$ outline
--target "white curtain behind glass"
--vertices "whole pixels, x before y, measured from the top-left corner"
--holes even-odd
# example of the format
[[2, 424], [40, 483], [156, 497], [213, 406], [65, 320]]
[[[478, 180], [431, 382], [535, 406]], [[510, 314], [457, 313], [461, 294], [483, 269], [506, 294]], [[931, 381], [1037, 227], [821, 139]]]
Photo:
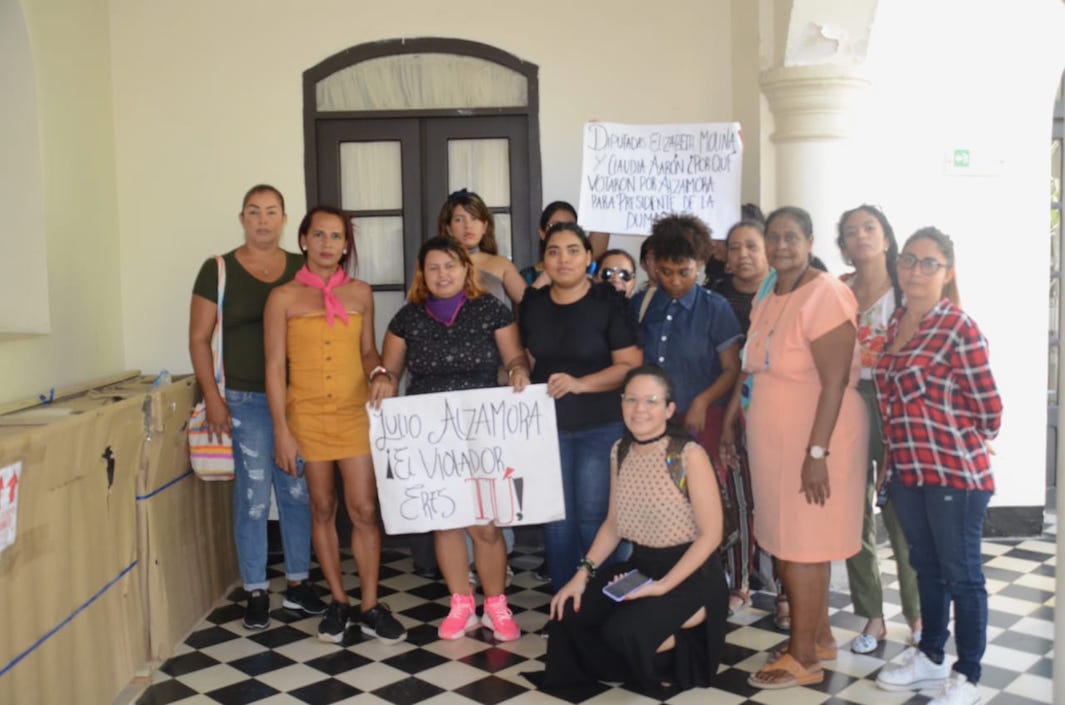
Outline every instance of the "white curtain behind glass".
[[[477, 193], [490, 209], [510, 208], [510, 169], [509, 142], [505, 139], [453, 139], [448, 141], [448, 176], [449, 192], [465, 188]], [[495, 232], [500, 255], [509, 258], [512, 251], [509, 213], [495, 213]]]
[[316, 86], [316, 101], [318, 111], [356, 111], [452, 109], [486, 107], [524, 107], [527, 103], [527, 82], [524, 76], [505, 67], [479, 58], [449, 54], [426, 53], [388, 56], [367, 60], [345, 68], [319, 81]]

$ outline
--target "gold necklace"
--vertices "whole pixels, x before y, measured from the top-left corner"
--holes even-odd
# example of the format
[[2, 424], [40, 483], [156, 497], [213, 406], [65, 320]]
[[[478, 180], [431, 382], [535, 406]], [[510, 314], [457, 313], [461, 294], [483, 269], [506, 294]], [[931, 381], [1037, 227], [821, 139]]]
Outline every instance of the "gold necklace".
[[[268, 260], [265, 264], [253, 263], [249, 268], [257, 271], [261, 271], [262, 274], [268, 276], [273, 269], [272, 260], [276, 258], [277, 250], [276, 250], [267, 255]], [[254, 262], [254, 259], [248, 258], [253, 262]]]

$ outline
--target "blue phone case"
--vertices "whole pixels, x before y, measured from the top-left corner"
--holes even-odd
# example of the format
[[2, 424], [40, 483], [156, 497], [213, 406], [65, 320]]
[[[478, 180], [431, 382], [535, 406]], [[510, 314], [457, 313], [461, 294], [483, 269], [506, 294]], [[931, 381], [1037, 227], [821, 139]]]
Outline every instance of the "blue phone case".
[[653, 580], [639, 572], [640, 571], [635, 569], [626, 573], [621, 577], [614, 581], [605, 585], [602, 589], [603, 593], [612, 599], [619, 602], [624, 600], [626, 596]]

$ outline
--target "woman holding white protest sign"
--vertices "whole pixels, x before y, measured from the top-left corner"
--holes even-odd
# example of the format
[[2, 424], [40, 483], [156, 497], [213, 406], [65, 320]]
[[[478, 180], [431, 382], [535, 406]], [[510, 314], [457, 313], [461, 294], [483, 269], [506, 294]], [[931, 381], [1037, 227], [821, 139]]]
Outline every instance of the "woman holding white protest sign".
[[[439, 236], [426, 241], [419, 250], [414, 278], [406, 304], [390, 322], [383, 346], [382, 365], [371, 374], [371, 399], [374, 404], [397, 393], [398, 379], [405, 365], [409, 373], [408, 395], [496, 387], [500, 364], [504, 364], [513, 390], [520, 392], [529, 384], [529, 366], [511, 313], [493, 296], [487, 295], [478, 282], [478, 274], [465, 247], [454, 238]], [[506, 552], [500, 529], [492, 523], [433, 532], [438, 564], [451, 594], [450, 611], [437, 630], [441, 639], [459, 639], [480, 623], [502, 642], [516, 639], [521, 635], [505, 598]], [[483, 617], [478, 621], [475, 600], [470, 586], [465, 539], [466, 532], [473, 538], [475, 567], [485, 595]]]
[[621, 412], [615, 395], [627, 371], [641, 362], [638, 324], [623, 295], [607, 283], [595, 284], [585, 275], [592, 258], [592, 244], [578, 224], [561, 222], [550, 227], [545, 237], [544, 268], [552, 283], [543, 289], [529, 288], [519, 310], [519, 324], [524, 343], [534, 360], [533, 383], [546, 383], [549, 395], [555, 398], [565, 510], [565, 519], [544, 525], [545, 551], [551, 580], [556, 591], [570, 578], [571, 572], [591, 544], [607, 513], [610, 447], [622, 434]]

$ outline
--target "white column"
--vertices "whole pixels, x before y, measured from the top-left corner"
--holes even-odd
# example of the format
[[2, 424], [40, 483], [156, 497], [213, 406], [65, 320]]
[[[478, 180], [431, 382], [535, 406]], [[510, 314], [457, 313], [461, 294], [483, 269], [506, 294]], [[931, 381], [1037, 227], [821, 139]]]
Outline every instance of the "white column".
[[836, 275], [846, 270], [835, 242], [838, 217], [845, 210], [865, 201], [876, 201], [876, 194], [861, 193], [858, 166], [850, 140], [852, 107], [871, 84], [856, 68], [842, 65], [815, 65], [775, 68], [761, 73], [761, 85], [775, 122], [775, 128], [770, 137], [775, 150], [775, 198], [770, 205], [774, 207], [789, 205], [802, 207], [810, 213], [814, 222], [815, 252]]

